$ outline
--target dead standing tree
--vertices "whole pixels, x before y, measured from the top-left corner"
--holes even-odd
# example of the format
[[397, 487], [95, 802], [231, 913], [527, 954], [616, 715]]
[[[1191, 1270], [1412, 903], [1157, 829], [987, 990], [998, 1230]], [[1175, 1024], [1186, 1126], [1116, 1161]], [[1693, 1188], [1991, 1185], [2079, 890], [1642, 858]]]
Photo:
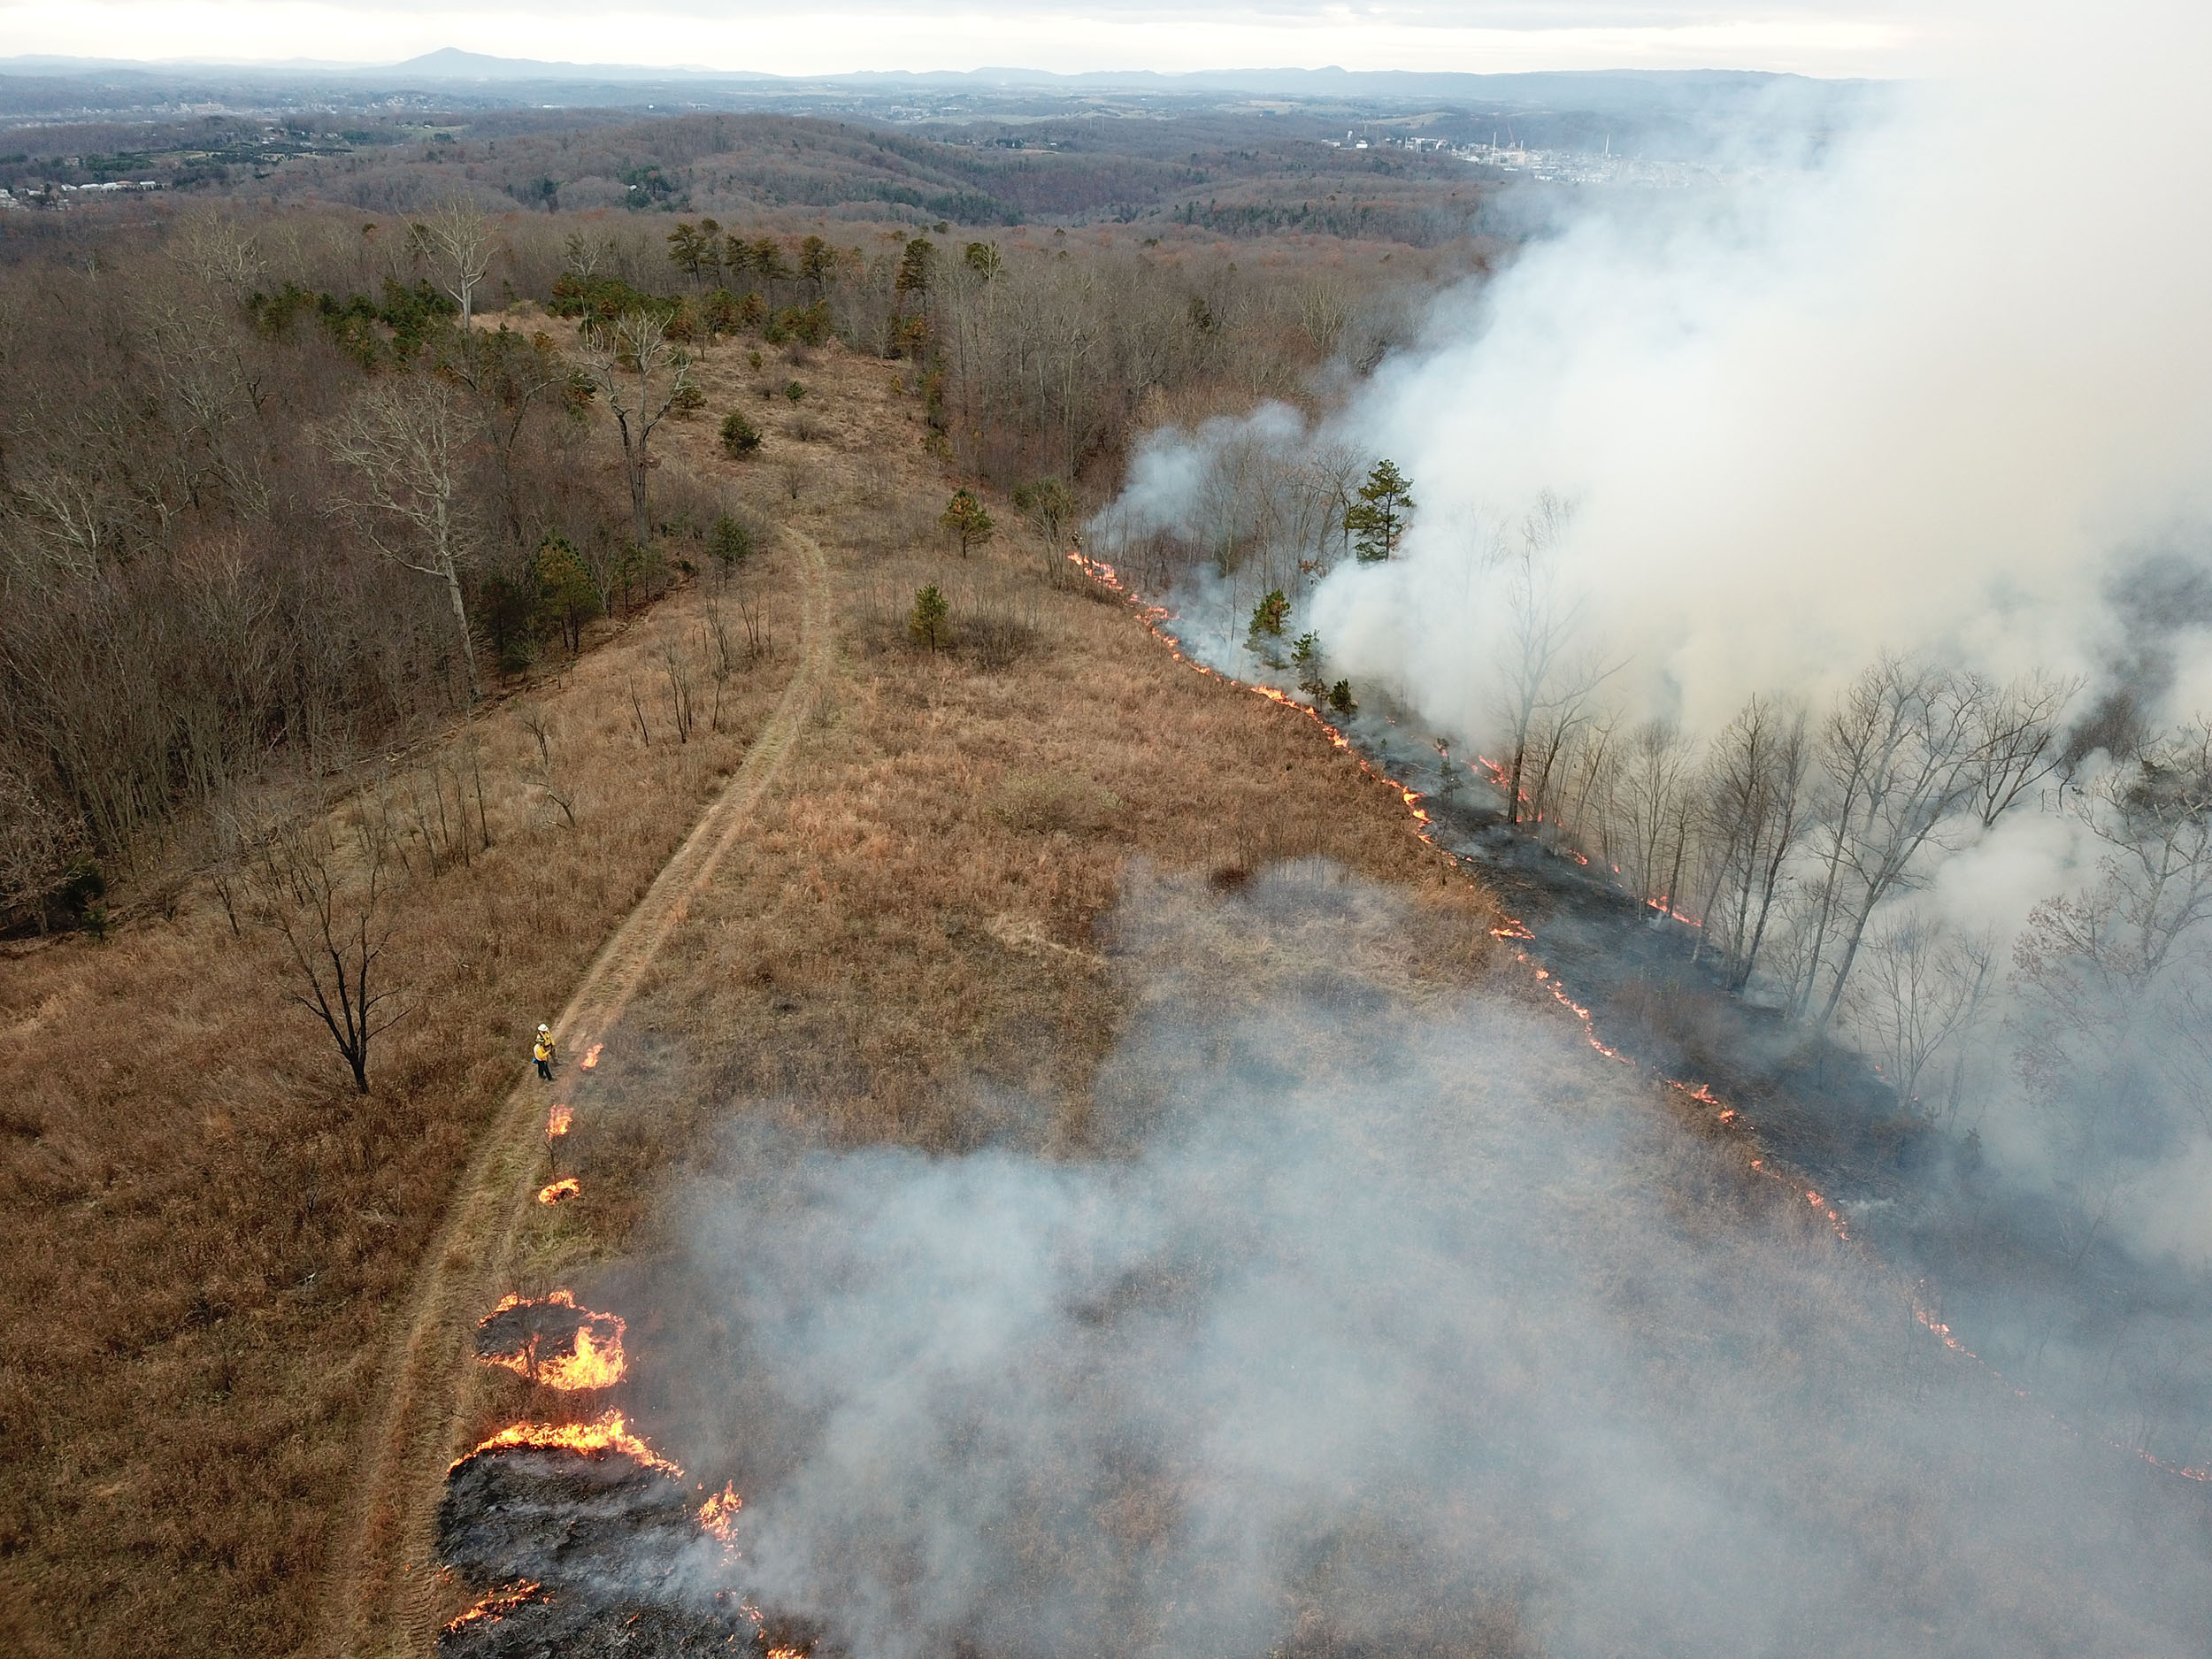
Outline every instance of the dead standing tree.
[[372, 381], [326, 439], [332, 456], [353, 479], [353, 488], [334, 495], [329, 511], [345, 514], [375, 549], [389, 561], [442, 583], [453, 615], [472, 703], [481, 695], [460, 571], [470, 549], [463, 491], [475, 421], [457, 390], [442, 378], [390, 375]]
[[253, 918], [282, 941], [287, 964], [287, 995], [321, 1021], [352, 1075], [357, 1092], [368, 1094], [368, 1064], [372, 1041], [403, 1017], [404, 1010], [388, 1008], [398, 988], [385, 982], [385, 958], [394, 931], [393, 887], [397, 861], [386, 814], [364, 812], [357, 815], [352, 849], [342, 843], [327, 818], [280, 826], [264, 838], [254, 857], [250, 881]]
[[580, 355], [614, 415], [621, 441], [632, 503], [634, 540], [641, 547], [651, 540], [648, 495], [650, 436], [690, 384], [688, 355], [667, 336], [665, 318], [649, 312], [633, 310], [607, 323], [588, 326], [579, 339]]

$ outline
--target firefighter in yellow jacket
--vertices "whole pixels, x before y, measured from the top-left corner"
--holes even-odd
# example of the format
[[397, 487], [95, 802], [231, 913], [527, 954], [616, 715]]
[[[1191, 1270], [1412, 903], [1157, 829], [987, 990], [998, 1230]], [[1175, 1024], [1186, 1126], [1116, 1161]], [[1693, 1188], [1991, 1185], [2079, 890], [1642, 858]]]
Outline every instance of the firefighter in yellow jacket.
[[553, 1076], [551, 1068], [557, 1049], [549, 1024], [541, 1022], [532, 1052], [532, 1056], [541, 1079], [549, 1081]]

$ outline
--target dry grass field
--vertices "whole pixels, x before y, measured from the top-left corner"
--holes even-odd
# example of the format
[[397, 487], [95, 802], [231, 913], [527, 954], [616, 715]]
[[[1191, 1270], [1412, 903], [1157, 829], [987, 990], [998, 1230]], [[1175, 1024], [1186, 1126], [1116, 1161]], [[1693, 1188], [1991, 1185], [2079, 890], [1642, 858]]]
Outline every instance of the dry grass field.
[[[465, 864], [412, 862], [392, 960], [408, 1015], [378, 1046], [362, 1098], [317, 1025], [289, 1002], [275, 941], [231, 924], [204, 880], [168, 910], [131, 913], [104, 945], [70, 936], [0, 965], [0, 1406], [8, 1451], [0, 1486], [0, 1645], [26, 1655], [297, 1653], [318, 1645], [393, 1332], [425, 1249], [487, 1123], [524, 1070], [528, 1031], [554, 1010], [740, 759], [795, 661], [794, 556], [773, 539], [738, 581], [768, 620], [767, 647], [725, 687], [719, 726], [675, 742], [664, 681], [669, 647], [703, 662], [706, 575], [539, 682], [382, 769], [387, 790], [481, 775], [486, 821]], [[1178, 667], [1126, 613], [1014, 526], [963, 561], [935, 527], [949, 485], [895, 365], [824, 351], [753, 367], [741, 348], [722, 347], [702, 368], [708, 408], [658, 436], [664, 483], [685, 472], [817, 540], [830, 556], [835, 668], [773, 797], [666, 953], [627, 1029], [716, 1079], [692, 1113], [729, 1089], [800, 1099], [837, 1136], [955, 1148], [1009, 1129], [965, 1107], [979, 1078], [1052, 1103], [1049, 1121], [1023, 1130], [1056, 1146], [1082, 1144], [1086, 1078], [1118, 1023], [1092, 932], [1133, 859], [1235, 879], [1270, 856], [1322, 851], [1379, 879], [1423, 886], [1470, 942], [1487, 913], [1410, 834], [1401, 807], [1300, 718]], [[580, 1093], [576, 1146], [591, 1179], [514, 1258], [534, 1279], [622, 1247], [661, 1179], [701, 1130], [680, 1110], [611, 1133]], [[916, 588], [933, 581], [951, 602], [950, 649], [918, 649], [902, 626]], [[714, 427], [729, 407], [747, 408], [768, 442], [742, 465], [719, 456]], [[618, 1087], [626, 1036], [603, 1071]]]

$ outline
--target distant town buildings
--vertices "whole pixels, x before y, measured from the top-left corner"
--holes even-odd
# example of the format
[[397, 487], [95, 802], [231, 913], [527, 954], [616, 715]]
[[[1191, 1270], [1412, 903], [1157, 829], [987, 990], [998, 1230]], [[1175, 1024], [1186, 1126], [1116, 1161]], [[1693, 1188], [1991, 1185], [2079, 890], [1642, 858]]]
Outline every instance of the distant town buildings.
[[1655, 188], [1678, 188], [1735, 180], [1745, 174], [1707, 164], [1679, 161], [1655, 161], [1613, 153], [1609, 137], [1601, 152], [1531, 149], [1509, 138], [1502, 142], [1455, 144], [1447, 139], [1396, 134], [1380, 135], [1348, 130], [1342, 140], [1322, 141], [1332, 148], [1353, 150], [1385, 149], [1451, 155], [1499, 172], [1526, 176], [1540, 182], [1576, 185], [1622, 185]]
[[71, 197], [100, 197], [124, 193], [150, 192], [163, 188], [159, 180], [111, 181], [82, 184], [50, 183], [40, 186], [27, 186], [15, 191], [0, 187], [0, 211], [39, 208], [55, 209], [67, 206]]

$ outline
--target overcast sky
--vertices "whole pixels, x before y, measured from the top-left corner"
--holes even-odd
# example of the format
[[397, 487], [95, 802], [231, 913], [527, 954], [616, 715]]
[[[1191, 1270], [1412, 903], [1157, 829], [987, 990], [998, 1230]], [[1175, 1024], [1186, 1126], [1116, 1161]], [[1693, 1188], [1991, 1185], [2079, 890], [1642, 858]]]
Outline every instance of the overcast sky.
[[620, 10], [603, 0], [542, 0], [505, 6], [402, 0], [0, 0], [0, 52], [250, 62], [297, 58], [389, 64], [444, 45], [505, 56], [626, 64], [687, 64], [789, 73], [1017, 65], [1060, 71], [1303, 66], [1491, 72], [1625, 66], [1764, 68], [1826, 75], [1939, 73], [1957, 67], [1974, 34], [1957, 20], [1977, 0], [1474, 0], [1365, 4], [1289, 0], [1164, 5], [1154, 0], [1029, 4], [1012, 0], [832, 0], [819, 10], [799, 0], [655, 0]]

